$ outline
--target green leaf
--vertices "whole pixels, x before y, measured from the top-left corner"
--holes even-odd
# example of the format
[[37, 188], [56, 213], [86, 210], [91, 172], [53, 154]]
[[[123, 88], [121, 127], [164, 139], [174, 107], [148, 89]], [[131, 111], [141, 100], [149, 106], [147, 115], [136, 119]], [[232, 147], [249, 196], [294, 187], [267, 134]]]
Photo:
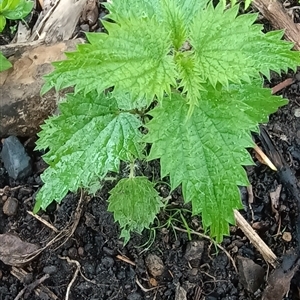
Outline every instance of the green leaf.
[[194, 0], [142, 0], [138, 1], [134, 0], [115, 0], [108, 3], [103, 3], [109, 11], [108, 19], [109, 18], [117, 22], [122, 22], [123, 19], [137, 18], [146, 17], [150, 18], [154, 17], [161, 22], [165, 22], [164, 16], [165, 14], [163, 11], [169, 6], [176, 10], [180, 8], [182, 13], [184, 14], [184, 19], [187, 24], [191, 22], [195, 13], [204, 8], [210, 0], [200, 0], [202, 1]]
[[3, 6], [3, 11], [12, 10], [13, 10], [17, 7], [19, 3], [24, 2], [21, 0], [9, 0], [7, 1], [5, 6]]
[[0, 12], [1, 14], [3, 10], [7, 7], [8, 7], [9, 3], [9, 0], [0, 0]]
[[78, 52], [67, 54], [68, 60], [60, 62], [54, 63], [55, 71], [49, 75], [46, 76], [47, 82], [43, 89], [44, 93], [54, 86], [57, 90], [70, 86], [75, 85], [75, 91], [77, 92], [82, 90], [86, 93], [94, 89], [100, 92], [110, 87], [114, 86], [114, 93], [119, 94], [125, 94], [129, 92], [134, 99], [139, 98], [146, 98], [149, 104], [156, 95], [160, 100], [163, 96], [164, 92], [170, 93], [170, 84], [176, 84], [174, 77], [176, 76], [175, 67], [172, 57], [167, 55], [170, 48], [169, 33], [158, 24], [155, 19], [145, 19], [139, 20], [123, 21], [122, 26], [105, 22], [105, 26], [110, 34], [87, 34], [90, 44], [78, 45]]
[[249, 8], [250, 4], [251, 4], [252, 0], [245, 0], [245, 4], [244, 5], [245, 9]]
[[222, 85], [226, 85], [230, 82], [239, 83], [244, 80], [248, 82], [260, 72], [269, 77], [269, 70], [280, 72], [280, 70], [287, 70], [288, 67], [295, 69], [296, 66], [300, 64], [300, 56], [299, 52], [288, 51], [293, 47], [291, 43], [281, 40], [282, 32], [271, 32], [266, 35], [262, 33], [262, 25], [252, 25], [257, 18], [257, 14], [245, 14], [237, 17], [239, 5], [224, 11], [221, 4], [214, 8], [212, 4], [208, 4], [207, 9], [198, 12], [191, 27], [191, 35], [190, 42], [194, 49], [198, 71], [200, 72], [202, 80], [208, 79], [214, 87], [219, 81]]
[[210, 84], [205, 85], [206, 92], [202, 93], [201, 100], [191, 116], [187, 119], [189, 107], [183, 97], [179, 94], [174, 94], [169, 98], [164, 99], [163, 106], [156, 107], [149, 113], [154, 117], [147, 125], [149, 132], [144, 140], [152, 144], [149, 160], [160, 158], [161, 164], [161, 177], [169, 175], [172, 189], [181, 184], [185, 202], [192, 201], [193, 214], [202, 214], [202, 221], [205, 228], [210, 227], [210, 233], [219, 243], [229, 232], [229, 223], [234, 224], [233, 208], [241, 208], [240, 195], [237, 185], [244, 186], [249, 185], [246, 173], [242, 166], [254, 164], [246, 148], [254, 146], [249, 130], [257, 130], [257, 123], [266, 122], [269, 114], [275, 111], [280, 106], [287, 102], [278, 97], [272, 96], [269, 90], [261, 88], [261, 80], [260, 82], [242, 86], [229, 86], [229, 90], [213, 88]]
[[14, 8], [10, 6], [9, 9], [2, 12], [3, 16], [4, 16], [8, 19], [15, 20], [23, 19], [25, 17], [30, 13], [32, 9], [34, 4], [33, 1], [28, 1], [22, 0], [24, 1], [16, 0], [15, 1], [15, 3], [13, 3]]
[[12, 67], [12, 64], [8, 61], [10, 60], [7, 60], [5, 56], [0, 52], [0, 72], [8, 69]]
[[169, 0], [165, 1], [162, 1], [162, 12], [166, 27], [170, 33], [170, 37], [172, 41], [172, 43], [176, 50], [179, 50], [182, 45], [185, 41], [187, 33], [186, 32], [187, 29], [185, 25], [185, 14], [181, 7], [180, 8], [177, 2], [179, 2], [176, 0]]
[[141, 141], [141, 134], [139, 130], [141, 123], [137, 117], [129, 112], [119, 111], [116, 101], [112, 96], [99, 95], [94, 91], [84, 96], [82, 93], [75, 95], [68, 95], [66, 102], [60, 103], [59, 107], [61, 114], [58, 116], [49, 118], [42, 127], [36, 149], [40, 150], [50, 148], [43, 158], [50, 165], [41, 177], [45, 183], [36, 196], [36, 204], [34, 210], [36, 213], [40, 208], [45, 209], [53, 200], [60, 202], [69, 190], [75, 192], [80, 187], [86, 187], [88, 188], [98, 180], [103, 178], [110, 170], [116, 172], [119, 170], [120, 160], [127, 161], [131, 161], [132, 157], [140, 157], [142, 148]]
[[130, 232], [136, 232], [141, 234], [144, 228], [149, 228], [149, 226], [154, 220], [156, 215], [159, 211], [163, 204], [157, 192], [154, 188], [152, 183], [145, 177], [135, 177], [131, 178], [121, 179], [117, 184], [110, 192], [108, 211], [113, 212], [115, 221], [119, 222], [121, 229], [122, 229], [120, 237], [124, 237], [124, 245], [130, 240]]
[[177, 66], [179, 71], [179, 77], [182, 79], [180, 84], [183, 89], [183, 93], [187, 93], [187, 101], [192, 107], [197, 106], [201, 96], [201, 90], [203, 91], [204, 89], [202, 85], [204, 83], [201, 79], [200, 72], [197, 67], [195, 57], [188, 52], [184, 52], [178, 56], [177, 62]]
[[0, 15], [0, 34], [2, 32], [5, 27], [6, 23], [6, 20], [4, 16]]
[[108, 19], [109, 18], [117, 22], [120, 22], [125, 19], [139, 18], [143, 17], [147, 18], [151, 18], [155, 16], [158, 17], [161, 13], [161, 0], [142, 0], [138, 1], [134, 0], [126, 0], [128, 1], [120, 0], [116, 0], [109, 3], [102, 3], [109, 11]]

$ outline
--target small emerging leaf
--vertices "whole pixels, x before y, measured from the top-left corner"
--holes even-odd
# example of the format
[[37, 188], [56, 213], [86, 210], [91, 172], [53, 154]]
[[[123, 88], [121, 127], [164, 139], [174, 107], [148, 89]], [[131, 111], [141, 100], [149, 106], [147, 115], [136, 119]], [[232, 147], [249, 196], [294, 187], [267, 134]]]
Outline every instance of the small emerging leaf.
[[28, 15], [31, 11], [33, 7], [34, 3], [33, 1], [21, 0], [13, 0], [15, 1], [10, 1], [3, 11], [1, 13], [5, 18], [13, 20], [17, 20], [22, 19]]
[[2, 32], [5, 27], [6, 23], [6, 20], [4, 16], [0, 14], [0, 34]]
[[[12, 67], [12, 65], [9, 60], [7, 60], [5, 56], [0, 52], [0, 72], [8, 69]], [[0, 18], [1, 20], [1, 15]]]
[[120, 237], [124, 237], [124, 245], [130, 240], [130, 232], [142, 233], [143, 229], [148, 228], [150, 224], [154, 221], [155, 217], [163, 205], [157, 192], [154, 188], [152, 183], [145, 177], [136, 177], [132, 178], [121, 179], [117, 184], [110, 192], [108, 211], [113, 212], [115, 221], [119, 222], [121, 229], [122, 229]]

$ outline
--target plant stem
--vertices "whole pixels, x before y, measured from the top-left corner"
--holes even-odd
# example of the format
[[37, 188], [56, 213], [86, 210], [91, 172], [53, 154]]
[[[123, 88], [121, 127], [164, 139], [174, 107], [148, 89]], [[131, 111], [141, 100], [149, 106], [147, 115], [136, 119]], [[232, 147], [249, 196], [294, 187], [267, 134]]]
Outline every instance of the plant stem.
[[131, 162], [130, 165], [130, 171], [129, 178], [134, 178], [135, 176], [135, 166], [134, 162]]

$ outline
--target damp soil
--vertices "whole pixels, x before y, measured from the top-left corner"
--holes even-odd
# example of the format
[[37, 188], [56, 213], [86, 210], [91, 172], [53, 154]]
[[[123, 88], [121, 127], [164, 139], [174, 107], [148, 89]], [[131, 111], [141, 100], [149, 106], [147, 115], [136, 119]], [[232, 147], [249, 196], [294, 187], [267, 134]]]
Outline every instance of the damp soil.
[[[14, 300], [21, 290], [48, 273], [48, 278], [41, 283], [54, 293], [50, 296], [42, 290], [33, 289], [20, 299], [53, 299], [54, 295], [59, 299], [65, 299], [70, 283], [73, 279], [77, 269], [81, 269], [69, 290], [69, 299], [102, 299], [137, 300], [141, 299], [174, 300], [180, 286], [187, 291], [186, 298], [191, 300], [206, 299], [261, 299], [266, 282], [262, 281], [261, 286], [254, 294], [249, 292], [242, 283], [239, 274], [226, 254], [216, 248], [212, 242], [195, 235], [191, 235], [192, 241], [201, 241], [202, 252], [197, 259], [189, 260], [187, 254], [191, 241], [186, 233], [177, 229], [185, 229], [185, 225], [179, 216], [174, 216], [172, 224], [176, 229], [165, 224], [183, 203], [180, 190], [169, 193], [168, 183], [160, 183], [156, 187], [163, 197], [170, 196], [168, 210], [160, 214], [155, 224], [160, 224], [156, 230], [144, 230], [142, 235], [133, 234], [132, 238], [125, 247], [119, 238], [120, 232], [118, 224], [114, 223], [112, 215], [107, 210], [108, 191], [114, 186], [114, 182], [108, 181], [94, 197], [78, 194], [69, 194], [61, 204], [51, 204], [47, 211], [38, 214], [62, 232], [76, 221], [76, 210], [80, 197], [84, 201], [80, 218], [73, 234], [65, 235], [69, 238], [63, 242], [59, 241], [48, 247], [32, 261], [20, 267], [28, 274], [18, 278], [14, 275], [13, 267], [0, 262], [0, 300]], [[295, 228], [296, 224], [297, 204], [288, 190], [283, 184], [278, 211], [279, 218], [275, 214], [270, 201], [270, 192], [275, 191], [280, 183], [276, 173], [260, 163], [252, 152], [256, 165], [246, 169], [253, 189], [254, 201], [249, 206], [247, 189], [242, 188], [241, 192], [244, 208], [241, 212], [250, 224], [260, 224], [258, 233], [279, 258], [289, 249], [297, 247]], [[42, 184], [40, 175], [45, 167], [39, 153], [33, 151], [33, 139], [23, 139], [27, 151], [31, 154], [34, 172], [25, 182], [16, 182], [8, 177], [3, 167], [1, 167], [0, 188], [9, 187], [3, 190], [0, 200], [0, 234], [11, 232], [17, 235], [23, 240], [42, 247], [57, 235], [53, 230], [28, 213], [34, 207], [34, 195]], [[274, 143], [298, 178], [300, 174], [300, 120], [298, 114], [300, 107], [300, 81], [293, 84], [281, 92], [290, 102], [270, 117], [270, 121], [266, 127]], [[238, 256], [249, 258], [264, 269], [266, 275], [269, 267], [259, 253], [238, 228], [232, 226], [230, 236], [225, 238], [221, 245], [226, 249], [236, 263]], [[15, 215], [9, 217], [3, 213], [3, 205], [9, 196], [18, 199], [18, 208]], [[185, 206], [184, 217], [192, 229], [201, 233], [201, 218], [189, 215], [190, 206]], [[159, 178], [159, 162], [148, 165], [140, 165], [140, 172], [152, 178]], [[149, 262], [149, 254], [161, 259], [157, 262], [163, 267], [158, 274], [151, 272]], [[286, 299], [299, 299], [297, 273]], [[271, 86], [293, 75], [289, 74], [272, 80]], [[291, 242], [282, 237], [284, 233], [292, 235]], [[123, 165], [123, 174], [127, 170]]]

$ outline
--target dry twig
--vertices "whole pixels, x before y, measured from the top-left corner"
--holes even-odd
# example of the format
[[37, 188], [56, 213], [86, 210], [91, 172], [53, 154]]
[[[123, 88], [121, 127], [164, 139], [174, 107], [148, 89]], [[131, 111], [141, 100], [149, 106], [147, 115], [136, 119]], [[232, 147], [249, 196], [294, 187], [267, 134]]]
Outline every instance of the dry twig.
[[234, 210], [235, 220], [236, 218], [237, 225], [244, 233], [250, 241], [255, 247], [262, 255], [266, 262], [270, 264], [275, 268], [278, 264], [276, 255], [272, 252], [272, 251], [265, 243], [253, 229], [243, 217], [237, 210]]
[[42, 218], [36, 214], [34, 214], [30, 211], [27, 211], [28, 215], [29, 213], [30, 215], [38, 220], [46, 226], [53, 230], [56, 233], [60, 232], [59, 231], [58, 229], [47, 221]]
[[[43, 276], [42, 278], [35, 282], [33, 284], [38, 282], [39, 286], [34, 287], [33, 290], [37, 297], [40, 297], [41, 292], [42, 292], [48, 295], [49, 298], [53, 300], [58, 300], [58, 298], [54, 293], [41, 283], [41, 279], [42, 280], [48, 279], [47, 278]], [[20, 268], [12, 267], [11, 272], [11, 274], [17, 278], [18, 278], [19, 281], [22, 282], [24, 281], [24, 277], [28, 274], [24, 269]], [[23, 290], [20, 292], [21, 293]], [[25, 291], [24, 289], [24, 291], [23, 294]]]
[[[191, 230], [188, 232], [187, 230], [180, 228], [176, 226], [173, 226], [173, 228], [179, 231], [187, 233], [194, 234], [211, 241], [212, 239], [208, 236], [201, 233], [197, 232], [193, 230]], [[220, 245], [219, 244], [215, 244], [216, 246], [217, 247], [223, 251], [230, 260], [231, 261], [234, 268], [237, 273], [237, 268], [235, 263], [233, 259], [227, 250]]]
[[255, 151], [259, 156], [262, 160], [262, 162], [266, 164], [268, 166], [274, 171], [277, 171], [277, 169], [271, 161], [257, 145], [255, 144], [254, 148], [253, 148]]

